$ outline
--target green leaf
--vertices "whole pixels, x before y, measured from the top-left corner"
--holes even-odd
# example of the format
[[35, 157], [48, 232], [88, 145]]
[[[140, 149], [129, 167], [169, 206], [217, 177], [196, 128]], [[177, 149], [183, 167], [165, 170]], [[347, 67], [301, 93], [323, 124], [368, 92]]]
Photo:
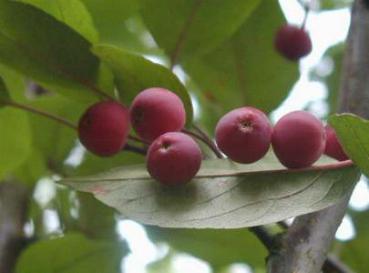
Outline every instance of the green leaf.
[[328, 75], [320, 76], [316, 69], [312, 71], [310, 77], [314, 80], [318, 80], [326, 84], [328, 91], [328, 101], [330, 113], [336, 113], [338, 108], [339, 100], [339, 90], [340, 86], [341, 70], [343, 58], [344, 51], [345, 47], [344, 44], [338, 44], [333, 47], [329, 48], [325, 54], [324, 53], [323, 60], [329, 58], [333, 63], [334, 67], [332, 73]]
[[77, 166], [74, 170], [71, 171], [71, 174], [76, 175], [89, 175], [104, 171], [113, 168], [129, 165], [144, 163], [145, 157], [141, 155], [124, 151], [108, 159], [93, 155], [92, 153], [87, 153], [83, 160], [81, 164]]
[[79, 234], [75, 234], [71, 233], [64, 236], [48, 240], [40, 241], [28, 247], [22, 254], [18, 262], [16, 269], [16, 273], [53, 273], [57, 272], [70, 273], [77, 273], [96, 272], [97, 268], [99, 273], [116, 273], [120, 272], [120, 265], [122, 257], [126, 250], [119, 241], [114, 243], [103, 241], [92, 241]]
[[6, 175], [21, 165], [31, 152], [31, 148], [32, 138], [30, 127], [28, 122], [27, 115], [23, 112], [16, 109], [13, 109], [6, 107], [0, 109], [0, 128], [1, 132], [0, 137], [0, 181]]
[[[280, 25], [284, 23], [284, 17], [277, 1], [264, 0], [232, 37], [215, 50], [199, 58], [192, 59], [183, 64], [186, 72], [199, 87], [201, 91], [200, 95], [204, 97], [203, 103], [212, 104], [217, 111], [206, 112], [204, 117], [211, 116], [216, 120], [227, 111], [245, 105], [250, 105], [266, 112], [274, 110], [286, 97], [298, 77], [298, 70], [297, 63], [289, 61], [279, 55], [275, 50], [273, 44], [275, 32]], [[214, 127], [213, 123], [207, 127]]]
[[0, 62], [33, 79], [49, 89], [57, 91], [76, 99], [87, 101], [91, 101], [94, 99], [91, 95], [91, 86], [97, 86], [96, 82], [99, 72], [99, 61], [90, 51], [91, 44], [76, 32], [57, 20], [53, 17], [29, 5], [24, 4], [11, 1], [0, 0]]
[[[47, 165], [58, 171], [69, 154], [71, 150], [75, 145], [77, 138], [77, 133], [72, 129], [53, 120], [51, 120], [42, 116], [29, 113], [29, 117], [32, 128], [33, 140], [33, 145], [40, 151], [44, 158]], [[31, 102], [30, 106], [66, 119], [77, 125], [78, 119], [86, 108], [86, 104], [80, 104], [72, 100], [59, 96], [45, 96]]]
[[32, 186], [42, 177], [48, 174], [48, 170], [46, 166], [46, 163], [43, 156], [39, 150], [35, 149], [33, 149], [30, 153], [29, 155], [23, 162], [14, 172], [13, 170], [13, 175], [20, 181], [28, 185]]
[[320, 8], [323, 9], [335, 9], [349, 7], [353, 2], [353, 0], [320, 0]]
[[137, 52], [149, 54], [157, 54], [159, 50], [155, 44], [156, 43], [148, 42], [146, 38], [149, 34], [139, 14], [139, 4], [137, 0], [104, 0], [103, 5], [101, 0], [82, 0], [91, 14], [96, 27], [100, 35], [100, 42], [115, 45], [121, 47]]
[[257, 238], [246, 229], [219, 230], [211, 229], [198, 230], [180, 229], [170, 229], [151, 227], [146, 227], [150, 239], [156, 242], [165, 242], [170, 244], [175, 250], [188, 253], [196, 257], [209, 262], [213, 269], [218, 270], [233, 263], [245, 262], [254, 268], [258, 266], [264, 266], [267, 253], [264, 247], [257, 239]]
[[98, 45], [93, 48], [93, 52], [111, 67], [115, 76], [116, 83], [123, 101], [124, 103], [128, 104], [133, 100], [136, 95], [144, 89], [151, 87], [161, 87], [169, 89], [178, 95], [182, 100], [185, 106], [187, 115], [187, 122], [192, 122], [192, 108], [191, 99], [186, 89], [179, 80], [170, 70], [165, 67], [150, 61], [138, 55], [133, 54], [113, 46], [105, 45]]
[[65, 179], [60, 182], [80, 191], [92, 192], [97, 199], [110, 206], [115, 208], [125, 216], [134, 220], [145, 224], [176, 228], [238, 228], [266, 224], [323, 209], [337, 202], [351, 190], [358, 178], [358, 170], [353, 166], [343, 167], [333, 170], [322, 170], [318, 169], [294, 171], [289, 171], [284, 168], [272, 154], [254, 164], [244, 165], [234, 163], [227, 160], [214, 160], [204, 161], [202, 167], [193, 182], [183, 187], [168, 188], [162, 186], [151, 179], [144, 165], [122, 168], [92, 176]]
[[331, 126], [334, 127], [341, 144], [342, 144], [343, 148], [348, 155], [350, 159], [355, 162], [363, 173], [367, 176], [369, 176], [369, 163], [368, 159], [369, 155], [369, 121], [352, 114], [341, 114], [339, 115], [332, 115], [328, 121]]
[[42, 10], [52, 16], [59, 21], [67, 25], [76, 31], [84, 37], [84, 38], [92, 43], [97, 43], [99, 38], [98, 37], [98, 33], [94, 27], [93, 22], [91, 16], [86, 8], [83, 3], [79, 0], [55, 0], [51, 1], [47, 0], [15, 0], [18, 2], [29, 4]]
[[220, 0], [207, 1], [199, 0], [141, 0], [143, 18], [157, 43], [173, 59], [181, 60], [211, 51], [233, 34], [253, 11], [261, 0], [230, 0], [226, 1]]
[[0, 78], [0, 106], [2, 106], [2, 103], [8, 101], [9, 101], [10, 97], [7, 89], [5, 85], [5, 83], [1, 77]]

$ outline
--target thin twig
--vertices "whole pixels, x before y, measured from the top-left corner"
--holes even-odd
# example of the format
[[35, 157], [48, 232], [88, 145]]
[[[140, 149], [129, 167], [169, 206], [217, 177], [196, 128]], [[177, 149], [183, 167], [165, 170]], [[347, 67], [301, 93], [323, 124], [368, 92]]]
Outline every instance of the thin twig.
[[8, 106], [27, 111], [28, 112], [42, 116], [53, 120], [70, 128], [74, 130], [77, 130], [77, 127], [71, 122], [58, 116], [52, 114], [29, 106], [12, 101], [6, 101], [8, 102], [3, 102], [3, 104]]
[[150, 145], [150, 143], [140, 138], [135, 136], [129, 135], [128, 138], [130, 140], [141, 143], [146, 145]]
[[258, 226], [254, 227], [250, 227], [249, 230], [250, 232], [254, 233], [261, 242], [266, 248], [271, 253], [274, 248], [274, 239], [272, 235], [270, 235], [266, 228], [262, 226]]
[[145, 148], [138, 147], [127, 143], [124, 147], [123, 150], [132, 152], [137, 153], [142, 155], [146, 155], [147, 151]]
[[216, 146], [215, 145], [213, 141], [209, 138], [207, 136], [205, 137], [201, 135], [201, 136], [191, 131], [186, 129], [182, 129], [182, 133], [183, 132], [196, 138], [200, 140], [208, 146], [214, 153], [219, 159], [223, 158], [223, 156]]

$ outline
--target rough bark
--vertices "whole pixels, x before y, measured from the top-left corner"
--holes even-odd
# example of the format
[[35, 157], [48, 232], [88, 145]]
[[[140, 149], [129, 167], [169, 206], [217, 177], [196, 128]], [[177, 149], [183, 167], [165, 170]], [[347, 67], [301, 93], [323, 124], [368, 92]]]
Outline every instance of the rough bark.
[[[344, 216], [351, 193], [350, 191], [345, 198], [339, 204], [318, 212], [296, 218], [294, 222], [287, 232], [280, 240], [280, 246], [277, 252], [273, 253], [268, 260], [268, 273], [317, 273], [321, 272], [323, 264], [327, 257], [328, 252], [336, 231]], [[368, 79], [369, 71], [369, 11], [367, 3], [363, 0], [355, 0], [352, 11], [352, 15], [349, 35], [347, 43], [341, 81], [340, 100], [340, 112], [351, 112], [367, 118], [369, 117], [369, 83]]]
[[25, 240], [23, 230], [27, 215], [28, 199], [28, 192], [25, 187], [19, 184], [2, 182], [4, 183], [0, 183], [0, 273], [14, 273], [14, 267], [20, 252], [25, 244]]

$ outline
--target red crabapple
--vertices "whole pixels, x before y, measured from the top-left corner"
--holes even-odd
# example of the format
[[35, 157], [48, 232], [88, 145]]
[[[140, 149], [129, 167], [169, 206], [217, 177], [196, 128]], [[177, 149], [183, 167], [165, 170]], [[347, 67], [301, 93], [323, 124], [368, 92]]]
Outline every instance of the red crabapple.
[[234, 161], [241, 163], [251, 163], [256, 161], [263, 157], [267, 152], [270, 146], [272, 130], [270, 123], [266, 115], [258, 109], [251, 107], [241, 107], [233, 110], [229, 112], [220, 119], [216, 127], [215, 134], [216, 141], [218, 146], [221, 151]]
[[344, 151], [337, 137], [336, 133], [334, 129], [328, 125], [325, 127], [326, 135], [326, 141], [325, 154], [340, 161], [344, 161], [349, 159], [345, 152]]
[[135, 98], [132, 104], [130, 112], [131, 114], [131, 122], [133, 127], [139, 136], [143, 139], [150, 142], [166, 132], [179, 131], [184, 127], [185, 123], [186, 115], [184, 106], [180, 98], [175, 93], [163, 88], [149, 88], [139, 93]]
[[202, 157], [201, 151], [197, 143], [192, 138], [185, 134], [178, 132], [169, 132], [160, 136], [150, 145], [146, 159], [147, 169], [151, 176], [162, 184], [167, 185], [178, 185], [187, 183], [194, 177], [200, 168]]
[[295, 61], [309, 54], [312, 49], [312, 45], [311, 40], [308, 33], [303, 29], [296, 26], [286, 24], [281, 27], [276, 34], [274, 43], [276, 48], [279, 53], [288, 59]]
[[129, 111], [124, 106], [117, 102], [113, 101], [106, 101], [102, 102], [99, 102], [89, 107], [85, 112], [80, 119], [78, 128], [79, 138], [81, 142], [86, 148], [86, 149], [99, 156], [110, 156], [120, 152], [125, 145], [130, 128], [129, 119]]
[[321, 121], [308, 112], [302, 111], [294, 111], [281, 118], [274, 127], [272, 137], [272, 144], [274, 152], [283, 165], [289, 168], [301, 168], [310, 166], [321, 156], [324, 151], [326, 138], [324, 127]]

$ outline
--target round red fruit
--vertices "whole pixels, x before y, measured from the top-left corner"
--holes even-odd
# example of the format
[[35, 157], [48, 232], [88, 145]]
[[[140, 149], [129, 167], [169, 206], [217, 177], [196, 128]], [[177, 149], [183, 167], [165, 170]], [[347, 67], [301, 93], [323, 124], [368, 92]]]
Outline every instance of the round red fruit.
[[241, 163], [252, 163], [262, 158], [267, 152], [270, 146], [271, 140], [272, 128], [266, 115], [261, 111], [252, 107], [243, 107], [232, 110], [221, 118], [216, 126], [215, 135], [216, 141], [218, 146], [221, 151], [234, 161]]
[[187, 183], [194, 177], [200, 168], [202, 157], [201, 151], [197, 143], [192, 138], [185, 134], [178, 132], [169, 132], [158, 137], [150, 146], [147, 155], [146, 162], [148, 171], [153, 178], [165, 185], [179, 185]]
[[349, 159], [345, 152], [344, 151], [337, 137], [336, 133], [334, 129], [328, 125], [325, 127], [326, 135], [326, 141], [325, 154], [340, 161], [344, 161]]
[[139, 93], [135, 98], [132, 104], [130, 112], [131, 114], [131, 122], [133, 127], [139, 136], [143, 139], [150, 142], [166, 132], [180, 131], [185, 126], [186, 115], [184, 106], [180, 98], [175, 93], [163, 88], [149, 88]]
[[310, 37], [308, 33], [303, 29], [296, 26], [290, 25], [283, 25], [276, 34], [274, 43], [276, 49], [280, 54], [288, 59], [295, 61], [309, 54], [312, 49], [312, 45]]
[[272, 144], [274, 152], [283, 165], [289, 168], [301, 168], [310, 166], [324, 153], [326, 137], [324, 127], [321, 121], [311, 114], [304, 111], [294, 111], [281, 118], [274, 127], [272, 137]]
[[78, 128], [79, 138], [81, 142], [86, 148], [86, 149], [99, 156], [111, 156], [121, 151], [126, 143], [127, 137], [130, 129], [129, 116], [129, 111], [121, 104], [115, 101], [105, 101], [103, 102], [98, 102], [87, 109], [80, 119]]

